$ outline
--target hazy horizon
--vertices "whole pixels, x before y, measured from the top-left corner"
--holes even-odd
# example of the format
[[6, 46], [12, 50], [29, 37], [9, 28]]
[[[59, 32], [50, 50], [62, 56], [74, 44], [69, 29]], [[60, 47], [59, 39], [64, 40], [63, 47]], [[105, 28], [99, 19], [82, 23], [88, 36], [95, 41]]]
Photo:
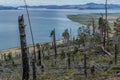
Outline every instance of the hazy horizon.
[[[71, 1], [67, 0], [43, 0], [45, 1], [41, 0], [26, 0], [27, 4], [31, 6], [45, 5], [77, 5], [82, 4], [93, 3], [104, 4], [105, 2], [105, 0], [91, 0], [93, 1], [87, 0], [76, 0], [72, 1], [72, 0]], [[9, 6], [20, 6], [24, 5], [24, 0], [1, 0], [0, 3], [0, 5]], [[120, 4], [120, 1], [118, 0], [113, 0], [115, 1], [111, 0], [113, 1], [109, 0], [108, 0], [108, 4]]]

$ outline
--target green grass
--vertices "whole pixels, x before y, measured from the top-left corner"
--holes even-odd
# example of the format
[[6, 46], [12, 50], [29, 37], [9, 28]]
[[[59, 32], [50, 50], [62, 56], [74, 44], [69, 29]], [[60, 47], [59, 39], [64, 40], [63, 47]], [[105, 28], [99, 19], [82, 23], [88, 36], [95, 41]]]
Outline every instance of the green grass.
[[[57, 63], [55, 65], [54, 62], [54, 55], [53, 57], [49, 57], [49, 59], [44, 59], [44, 61], [42, 61], [42, 62], [46, 68], [45, 72], [42, 75], [40, 72], [39, 66], [36, 67], [38, 67], [37, 70], [37, 80], [48, 80], [46, 79], [55, 80], [59, 79], [62, 80], [85, 80], [85, 75], [84, 77], [84, 75], [77, 75], [75, 74], [74, 76], [74, 72], [75, 73], [79, 71], [82, 72], [85, 70], [83, 69], [77, 69], [73, 68], [69, 69], [61, 69], [55, 70], [57, 69], [51, 69], [51, 67], [55, 67], [55, 66], [57, 67], [62, 65], [66, 65], [66, 61], [65, 59], [61, 59], [61, 57], [60, 57], [61, 55], [58, 55], [57, 57], [57, 61], [56, 59]], [[82, 51], [84, 52], [78, 51], [79, 52], [75, 53], [74, 58], [75, 58], [73, 62], [72, 57], [71, 55], [71, 64], [79, 64], [76, 62], [81, 62], [82, 65], [83, 63], [84, 62], [80, 60], [83, 60], [83, 54], [86, 52], [89, 57], [89, 60], [87, 62], [87, 66], [89, 66], [93, 60], [97, 63], [100, 64], [104, 63], [109, 61], [109, 60], [108, 56], [100, 57], [99, 55], [97, 56], [96, 57], [93, 52], [93, 56], [91, 51], [91, 49], [90, 52]], [[21, 66], [13, 67], [15, 66], [11, 67], [15, 69], [15, 71], [10, 73], [6, 72], [8, 73], [3, 73], [4, 76], [6, 76], [2, 79], [5, 80], [3, 79], [12, 80], [20, 80], [22, 76], [22, 72], [19, 71], [22, 71], [22, 67], [21, 69], [16, 68]], [[94, 79], [92, 78], [96, 79], [102, 75], [102, 77], [105, 73], [98, 71], [96, 71], [97, 74], [93, 77], [93, 75], [89, 74], [88, 73], [88, 78], [86, 80], [92, 80]], [[22, 58], [17, 58], [19, 59], [14, 59], [15, 61], [15, 63], [21, 63], [20, 60]], [[30, 80], [32, 80], [32, 71], [30, 68]], [[57, 49], [60, 50], [62, 48], [63, 50], [67, 50], [65, 49], [66, 45], [65, 47], [61, 47]], [[46, 49], [45, 54], [46, 52], [45, 56], [47, 56], [48, 51]], [[52, 48], [51, 50], [50, 48], [50, 52], [53, 52]], [[70, 47], [75, 46], [77, 45], [73, 45]], [[5, 65], [5, 63], [1, 63], [4, 65]], [[89, 70], [88, 72], [90, 73]]]
[[[97, 14], [83, 14], [73, 15], [69, 15], [66, 17], [75, 22], [77, 22], [84, 25], [92, 25], [92, 19], [93, 17], [95, 21], [95, 25], [98, 26], [98, 20], [100, 16], [101, 18], [101, 14], [95, 13]], [[108, 19], [110, 28], [113, 30], [114, 24], [114, 23], [116, 20], [120, 15], [120, 14], [116, 13], [111, 13], [109, 14], [108, 15]], [[104, 18], [106, 17], [104, 16], [103, 16]]]

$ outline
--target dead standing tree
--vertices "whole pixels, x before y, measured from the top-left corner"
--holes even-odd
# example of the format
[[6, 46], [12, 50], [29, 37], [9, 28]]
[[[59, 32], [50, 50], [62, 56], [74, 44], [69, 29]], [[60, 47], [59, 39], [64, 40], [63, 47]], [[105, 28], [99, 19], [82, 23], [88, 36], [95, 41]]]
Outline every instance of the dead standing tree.
[[19, 27], [20, 38], [21, 46], [22, 57], [22, 61], [23, 73], [22, 80], [28, 80], [29, 78], [29, 64], [28, 59], [28, 55], [27, 51], [28, 53], [27, 48], [26, 38], [25, 29], [24, 21], [23, 14], [21, 17], [20, 15], [18, 19]]
[[104, 26], [105, 26], [104, 32], [103, 43], [104, 48], [106, 45], [106, 39], [108, 39], [108, 19], [107, 18], [108, 14], [107, 11], [108, 13], [107, 8], [107, 0], [105, 0], [105, 22]]
[[86, 79], [87, 77], [87, 66], [85, 65], [87, 65], [86, 61], [87, 63], [86, 58], [86, 54], [84, 54], [84, 72]]
[[117, 60], [118, 50], [117, 44], [115, 44], [115, 64], [117, 64]]
[[38, 50], [37, 53], [38, 51], [38, 63], [40, 67], [41, 65], [41, 49], [39, 44], [36, 45]]
[[56, 41], [56, 37], [55, 30], [54, 28], [53, 40], [54, 46], [55, 58], [55, 60], [57, 56], [57, 52]]
[[56, 64], [57, 52], [56, 39], [56, 35], [55, 30], [54, 28], [51, 32], [50, 37], [53, 37], [53, 46], [55, 54], [54, 56], [55, 58], [55, 64]]

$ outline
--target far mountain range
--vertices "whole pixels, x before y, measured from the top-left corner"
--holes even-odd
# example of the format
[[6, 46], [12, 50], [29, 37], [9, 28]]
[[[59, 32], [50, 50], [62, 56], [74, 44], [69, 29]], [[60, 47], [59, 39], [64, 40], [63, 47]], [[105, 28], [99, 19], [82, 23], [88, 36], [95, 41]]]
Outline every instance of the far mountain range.
[[[60, 5], [62, 6], [56, 5], [47, 5], [33, 6], [28, 6], [28, 8], [39, 8], [52, 9], [104, 9], [105, 8], [105, 4], [89, 3], [85, 4], [77, 5]], [[11, 9], [9, 10], [14, 9], [21, 9], [26, 7], [24, 6], [13, 7], [9, 6], [0, 6], [0, 10], [7, 10]], [[120, 9], [120, 4], [108, 4], [107, 7], [108, 5], [108, 9]]]

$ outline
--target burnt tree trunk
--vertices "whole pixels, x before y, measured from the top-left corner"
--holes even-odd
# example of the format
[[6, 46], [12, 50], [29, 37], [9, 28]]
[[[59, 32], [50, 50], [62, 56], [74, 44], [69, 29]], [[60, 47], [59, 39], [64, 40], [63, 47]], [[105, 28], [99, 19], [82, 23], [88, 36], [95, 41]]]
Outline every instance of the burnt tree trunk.
[[68, 59], [68, 69], [70, 69], [71, 65], [70, 54], [71, 53], [67, 53]]
[[33, 57], [32, 61], [32, 65], [33, 75], [33, 80], [36, 80], [36, 68], [35, 61], [36, 61]]
[[86, 78], [87, 76], [87, 71], [86, 60], [86, 54], [84, 54], [84, 72]]
[[95, 21], [93, 17], [92, 21], [93, 31], [93, 37], [95, 34]]
[[106, 20], [105, 24], [106, 22], [105, 28], [106, 26], [106, 36], [107, 40], [109, 36], [108, 29], [109, 29], [108, 26], [108, 20], [107, 15], [108, 17], [108, 12], [107, 7], [108, 9], [107, 4], [107, 0], [105, 2], [105, 19], [106, 17], [105, 22]]
[[38, 54], [38, 63], [40, 67], [41, 65], [41, 51], [40, 46], [41, 45], [37, 44]]
[[56, 35], [55, 30], [54, 28], [53, 40], [53, 45], [54, 43], [53, 47], [54, 46], [55, 58], [55, 60], [57, 56], [57, 52], [56, 41]]
[[42, 59], [44, 62], [45, 55], [44, 54], [45, 48], [43, 47], [41, 47], [42, 55]]
[[115, 64], [117, 64], [117, 57], [118, 51], [117, 44], [115, 44]]
[[27, 48], [26, 38], [25, 29], [24, 21], [23, 14], [21, 17], [20, 15], [18, 19], [19, 27], [20, 38], [21, 46], [22, 58], [22, 62], [23, 72], [22, 70], [23, 73], [22, 80], [28, 80], [29, 78], [29, 64], [28, 59], [28, 55], [27, 51], [28, 53]]

